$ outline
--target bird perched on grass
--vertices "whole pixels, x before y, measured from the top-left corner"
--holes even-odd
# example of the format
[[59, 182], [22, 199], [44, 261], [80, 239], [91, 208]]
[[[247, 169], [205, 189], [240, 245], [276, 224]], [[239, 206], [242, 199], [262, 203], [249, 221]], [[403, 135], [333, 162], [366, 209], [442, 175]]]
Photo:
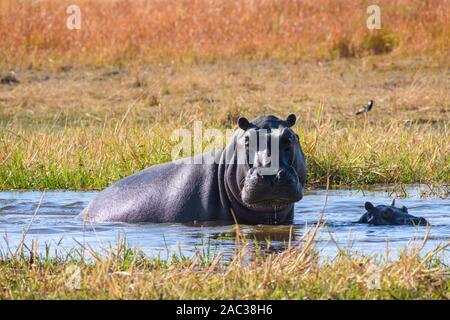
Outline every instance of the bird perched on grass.
[[368, 104], [356, 112], [356, 115], [358, 115], [369, 112], [372, 109], [373, 105], [373, 100], [369, 100]]

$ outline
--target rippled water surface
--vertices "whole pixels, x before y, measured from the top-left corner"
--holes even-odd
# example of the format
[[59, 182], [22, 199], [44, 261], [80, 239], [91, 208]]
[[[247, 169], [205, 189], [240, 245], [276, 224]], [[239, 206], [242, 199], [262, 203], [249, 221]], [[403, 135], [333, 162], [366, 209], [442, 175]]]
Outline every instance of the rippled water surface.
[[[43, 192], [0, 192], [0, 250], [4, 254], [18, 246], [21, 242], [23, 230], [28, 230], [25, 243], [29, 244], [32, 239], [38, 239], [39, 250], [44, 250], [46, 243], [60, 250], [68, 250], [81, 244], [90, 244], [93, 248], [107, 247], [110, 243], [114, 246], [117, 240], [126, 237], [131, 246], [137, 246], [150, 256], [158, 254], [163, 258], [169, 252], [183, 252], [186, 256], [207, 246], [220, 250], [227, 254], [233, 253], [234, 245], [234, 226], [219, 226], [211, 224], [195, 225], [171, 224], [102, 224], [88, 225], [76, 217], [95, 195], [95, 192], [47, 191], [44, 195], [36, 215], [34, 214]], [[387, 191], [390, 187], [378, 187], [372, 191], [342, 189], [329, 191], [324, 212], [326, 227], [322, 229], [316, 242], [316, 247], [326, 256], [336, 255], [337, 246], [368, 254], [386, 254], [387, 241], [390, 249], [390, 254], [395, 255], [409, 242], [423, 238], [426, 232], [426, 227], [400, 226], [371, 226], [355, 223], [364, 212], [364, 201], [370, 201], [376, 204], [389, 204], [393, 195]], [[295, 205], [295, 221], [292, 229], [288, 226], [241, 226], [242, 230], [249, 238], [258, 241], [266, 246], [266, 239], [270, 239], [270, 247], [275, 250], [281, 250], [288, 244], [290, 236], [293, 244], [301, 238], [306, 229], [316, 223], [324, 206], [327, 192], [323, 190], [313, 190], [306, 193], [304, 199]], [[410, 214], [425, 217], [432, 225], [425, 251], [450, 240], [450, 200], [434, 196], [424, 198], [419, 195], [427, 188], [423, 186], [411, 186], [406, 189], [406, 197], [397, 200], [397, 206], [406, 205]]]

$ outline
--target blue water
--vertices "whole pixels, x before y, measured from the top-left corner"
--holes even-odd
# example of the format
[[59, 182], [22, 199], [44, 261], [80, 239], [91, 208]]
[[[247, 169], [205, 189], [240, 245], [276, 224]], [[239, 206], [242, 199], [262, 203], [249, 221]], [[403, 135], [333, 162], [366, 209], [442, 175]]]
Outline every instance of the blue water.
[[[87, 224], [76, 217], [96, 194], [95, 192], [51, 191], [44, 192], [30, 191], [18, 192], [0, 192], [0, 250], [3, 255], [13, 251], [21, 243], [23, 230], [27, 230], [25, 242], [29, 247], [32, 239], [37, 239], [38, 248], [42, 254], [46, 244], [50, 244], [52, 254], [55, 250], [62, 252], [88, 244], [94, 248], [99, 249], [116, 245], [117, 240], [126, 238], [131, 246], [138, 247], [149, 256], [159, 255], [164, 258], [169, 252], [174, 253], [181, 252], [188, 256], [198, 250], [209, 246], [215, 250], [231, 255], [234, 249], [234, 226], [219, 226], [211, 224], [186, 225], [182, 224]], [[413, 245], [421, 242], [427, 231], [427, 227], [401, 226], [372, 226], [354, 223], [364, 212], [364, 201], [370, 201], [376, 204], [389, 204], [392, 198], [391, 187], [386, 186], [368, 190], [351, 190], [347, 189], [307, 191], [303, 200], [296, 204], [293, 229], [289, 226], [241, 226], [242, 233], [265, 247], [270, 238], [270, 250], [283, 250], [291, 239], [291, 244], [295, 244], [318, 220], [322, 211], [325, 224], [315, 242], [315, 246], [325, 256], [333, 257], [338, 252], [338, 248], [366, 254], [386, 255], [386, 248], [389, 247], [390, 256], [397, 255], [406, 244]], [[427, 186], [408, 186], [406, 190], [407, 197], [397, 199], [397, 206], [405, 205], [412, 215], [425, 217], [432, 225], [424, 251], [430, 250], [441, 244], [450, 241], [450, 198], [441, 198], [435, 195], [425, 197], [421, 196]], [[42, 195], [44, 196], [36, 216], [35, 212]]]

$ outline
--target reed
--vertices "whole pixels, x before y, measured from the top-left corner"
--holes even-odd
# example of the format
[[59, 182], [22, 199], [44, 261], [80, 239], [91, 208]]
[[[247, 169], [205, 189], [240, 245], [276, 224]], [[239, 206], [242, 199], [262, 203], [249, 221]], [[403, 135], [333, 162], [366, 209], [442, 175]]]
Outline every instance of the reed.
[[443, 253], [450, 243], [443, 244], [429, 252], [422, 252], [427, 238], [405, 247], [397, 258], [366, 256], [341, 248], [338, 255], [332, 259], [321, 257], [315, 247], [315, 239], [322, 229], [320, 224], [307, 230], [300, 240], [281, 253], [268, 253], [252, 244], [251, 240], [238, 236], [239, 246], [232, 258], [224, 258], [219, 251], [214, 254], [200, 250], [190, 258], [179, 254], [171, 254], [167, 260], [159, 256], [147, 257], [138, 250], [128, 246], [126, 241], [118, 241], [116, 246], [111, 246], [96, 250], [89, 246], [81, 244], [68, 252], [48, 247], [45, 253], [38, 254], [36, 242], [29, 246], [23, 245], [17, 254], [0, 253], [0, 299], [449, 299], [450, 282], [448, 265], [442, 260]]

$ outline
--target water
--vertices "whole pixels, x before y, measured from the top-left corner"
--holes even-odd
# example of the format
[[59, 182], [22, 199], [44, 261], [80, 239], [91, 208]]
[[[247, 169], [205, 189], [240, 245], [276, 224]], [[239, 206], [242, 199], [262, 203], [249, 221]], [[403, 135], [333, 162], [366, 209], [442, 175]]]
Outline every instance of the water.
[[[209, 246], [213, 252], [221, 251], [226, 255], [231, 255], [234, 249], [235, 226], [219, 226], [211, 223], [202, 225], [170, 224], [101, 224], [89, 225], [76, 217], [96, 194], [95, 192], [49, 191], [45, 193], [38, 211], [34, 217], [36, 208], [42, 196], [42, 192], [0, 192], [0, 251], [4, 254], [16, 248], [21, 243], [23, 230], [28, 230], [25, 243], [29, 246], [33, 238], [38, 240], [38, 249], [42, 254], [46, 244], [50, 244], [52, 250], [67, 251], [82, 244], [88, 244], [97, 249], [111, 245], [115, 246], [118, 239], [126, 238], [131, 246], [136, 246], [149, 256], [159, 255], [164, 258], [169, 252], [174, 253], [182, 252], [186, 256], [192, 255], [195, 251]], [[303, 200], [295, 205], [294, 227], [284, 226], [241, 226], [243, 233], [266, 247], [266, 240], [270, 239], [270, 250], [283, 250], [288, 244], [291, 235], [291, 243], [298, 241], [317, 221], [323, 208], [326, 227], [322, 229], [315, 243], [316, 248], [325, 256], [332, 257], [337, 253], [339, 247], [366, 254], [374, 254], [385, 255], [388, 241], [390, 255], [397, 255], [407, 243], [419, 243], [426, 233], [426, 227], [400, 226], [372, 226], [354, 223], [364, 212], [364, 201], [370, 201], [376, 204], [390, 204], [392, 196], [387, 187], [379, 187], [369, 191], [341, 189], [328, 191], [327, 203], [324, 207], [327, 192], [323, 190], [307, 191]], [[442, 199], [437, 196], [423, 198], [419, 195], [427, 187], [421, 186], [411, 186], [406, 188], [407, 197], [397, 200], [397, 206], [406, 205], [412, 215], [425, 217], [432, 225], [425, 251], [430, 250], [450, 240], [450, 199]]]

